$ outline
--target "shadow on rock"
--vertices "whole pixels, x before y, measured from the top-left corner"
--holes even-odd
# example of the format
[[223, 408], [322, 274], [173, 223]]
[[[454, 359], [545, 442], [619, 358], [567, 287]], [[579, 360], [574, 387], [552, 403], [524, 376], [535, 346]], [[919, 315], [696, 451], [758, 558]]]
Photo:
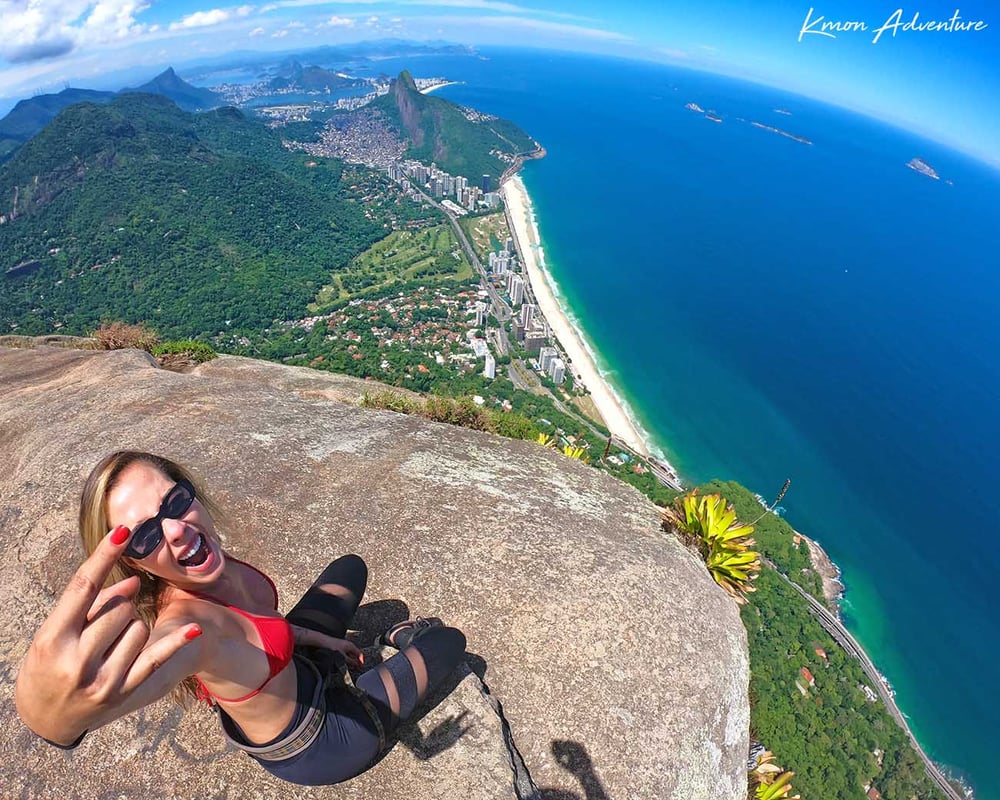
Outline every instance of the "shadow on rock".
[[461, 714], [450, 716], [436, 725], [432, 730], [425, 734], [414, 724], [408, 723], [400, 728], [397, 732], [398, 741], [411, 750], [415, 757], [421, 760], [429, 760], [455, 744], [470, 728], [462, 724], [468, 712], [464, 710]]
[[[486, 661], [479, 655], [467, 652], [464, 666], [460, 666], [431, 693], [422, 700], [415, 711], [394, 733], [392, 739], [406, 747], [420, 760], [429, 760], [451, 747], [471, 728], [464, 723], [468, 711], [446, 717], [425, 733], [418, 724], [425, 716], [453, 692], [471, 671], [482, 679], [487, 670]], [[379, 635], [393, 626], [410, 618], [409, 606], [401, 600], [379, 600], [359, 606], [350, 627], [358, 633], [348, 637], [358, 646], [366, 649], [366, 671], [377, 667], [383, 660], [375, 641]], [[390, 744], [378, 760], [384, 757], [395, 744]]]
[[558, 764], [572, 774], [580, 783], [584, 791], [583, 797], [576, 793], [561, 789], [547, 788], [540, 789], [539, 800], [611, 800], [597, 775], [590, 757], [583, 745], [577, 742], [561, 740], [552, 741], [551, 750]]
[[362, 648], [372, 646], [376, 637], [394, 625], [409, 619], [409, 606], [401, 600], [379, 600], [361, 605], [357, 610], [351, 624], [352, 629], [358, 631], [360, 635], [350, 637], [356, 645]]

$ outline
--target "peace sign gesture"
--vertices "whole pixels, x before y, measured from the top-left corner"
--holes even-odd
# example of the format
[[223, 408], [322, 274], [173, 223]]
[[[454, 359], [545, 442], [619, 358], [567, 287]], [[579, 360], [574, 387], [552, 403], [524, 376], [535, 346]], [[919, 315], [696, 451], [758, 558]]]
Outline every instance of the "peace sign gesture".
[[16, 680], [15, 700], [18, 713], [28, 727], [57, 746], [76, 746], [86, 732], [120, 716], [132, 695], [179, 650], [202, 634], [199, 625], [184, 625], [146, 646], [150, 630], [137, 616], [131, 600], [139, 589], [138, 577], [132, 577], [101, 589], [132, 534], [122, 525], [110, 532], [74, 574], [53, 610], [34, 637]]

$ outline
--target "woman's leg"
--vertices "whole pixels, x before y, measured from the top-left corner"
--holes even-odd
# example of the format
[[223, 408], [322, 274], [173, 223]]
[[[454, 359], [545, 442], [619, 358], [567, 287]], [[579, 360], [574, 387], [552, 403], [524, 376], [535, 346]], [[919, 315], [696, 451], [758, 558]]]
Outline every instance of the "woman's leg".
[[321, 632], [336, 638], [343, 638], [364, 594], [368, 573], [366, 564], [359, 556], [351, 554], [340, 557], [327, 566], [314, 583], [286, 616], [290, 623]]
[[441, 627], [429, 630], [400, 652], [358, 678], [355, 684], [370, 696], [387, 732], [391, 731], [402, 721], [407, 719], [426, 694], [441, 683], [463, 660], [466, 643], [465, 635], [457, 628]]

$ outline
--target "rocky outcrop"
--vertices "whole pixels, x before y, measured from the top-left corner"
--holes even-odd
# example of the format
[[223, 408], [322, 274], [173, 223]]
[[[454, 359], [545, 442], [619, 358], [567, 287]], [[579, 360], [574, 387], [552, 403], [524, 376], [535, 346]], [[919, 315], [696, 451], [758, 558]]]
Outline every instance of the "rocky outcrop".
[[[6, 556], [0, 565], [0, 795], [25, 797], [264, 798], [482, 798], [743, 800], [749, 722], [747, 645], [736, 608], [692, 555], [660, 530], [657, 509], [633, 489], [549, 449], [352, 404], [369, 383], [224, 356], [184, 374], [163, 370], [141, 351], [92, 352], [42, 345], [29, 350], [0, 347], [0, 535]], [[454, 676], [443, 702], [400, 733], [400, 742], [375, 768], [343, 786], [307, 789], [279, 783], [223, 743], [212, 715], [198, 708], [185, 714], [165, 701], [90, 735], [75, 753], [64, 754], [40, 742], [21, 725], [12, 708], [13, 680], [29, 639], [81, 557], [75, 534], [76, 499], [86, 473], [104, 453], [124, 446], [164, 453], [194, 468], [228, 512], [227, 548], [273, 575], [286, 609], [333, 556], [353, 550], [370, 564], [370, 587], [357, 621], [362, 646], [384, 625], [407, 614], [440, 615], [468, 633], [470, 670]]]

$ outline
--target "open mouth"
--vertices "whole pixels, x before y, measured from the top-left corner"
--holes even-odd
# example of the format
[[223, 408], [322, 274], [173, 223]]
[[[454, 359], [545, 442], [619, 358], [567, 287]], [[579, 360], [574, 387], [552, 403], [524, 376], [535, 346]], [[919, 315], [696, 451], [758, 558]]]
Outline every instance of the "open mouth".
[[197, 539], [185, 552], [178, 560], [179, 564], [184, 567], [196, 567], [202, 565], [209, 555], [209, 549], [203, 535], [199, 534]]

